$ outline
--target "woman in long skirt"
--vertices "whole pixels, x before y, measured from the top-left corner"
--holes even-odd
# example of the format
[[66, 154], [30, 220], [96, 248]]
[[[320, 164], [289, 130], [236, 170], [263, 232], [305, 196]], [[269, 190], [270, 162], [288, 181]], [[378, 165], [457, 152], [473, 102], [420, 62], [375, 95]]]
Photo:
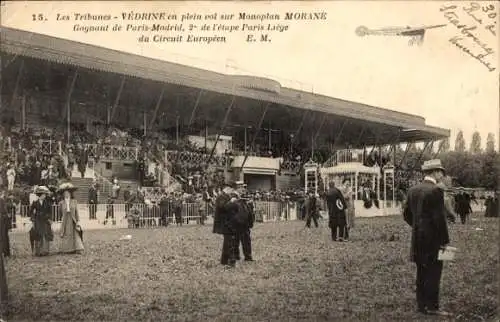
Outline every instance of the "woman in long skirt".
[[82, 231], [79, 222], [78, 206], [77, 202], [73, 197], [73, 192], [77, 189], [70, 183], [64, 183], [59, 188], [59, 192], [63, 192], [63, 200], [60, 200], [58, 210], [62, 218], [61, 231], [61, 246], [60, 251], [63, 253], [82, 253], [84, 249], [82, 238]]
[[38, 197], [38, 200], [36, 200], [32, 203], [30, 212], [33, 225], [32, 229], [30, 232], [30, 241], [33, 241], [33, 250], [35, 256], [45, 256], [49, 254], [50, 248], [50, 244], [53, 240], [53, 233], [51, 225], [52, 204], [47, 198], [51, 191], [45, 186], [41, 186], [35, 189], [35, 193]]
[[345, 240], [348, 240], [349, 236], [349, 232], [351, 228], [354, 228], [354, 224], [355, 212], [353, 196], [353, 191], [349, 180], [345, 180], [343, 183], [343, 188], [341, 191], [344, 197], [346, 204], [346, 226], [344, 236], [345, 236]]

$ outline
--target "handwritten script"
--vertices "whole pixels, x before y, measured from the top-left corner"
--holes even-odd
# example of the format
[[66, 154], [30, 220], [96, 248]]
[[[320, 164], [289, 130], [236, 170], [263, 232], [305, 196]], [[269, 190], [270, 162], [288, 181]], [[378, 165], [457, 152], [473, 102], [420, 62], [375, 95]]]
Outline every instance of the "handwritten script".
[[475, 2], [471, 2], [467, 5], [462, 6], [452, 5], [441, 6], [440, 10], [444, 16], [459, 32], [458, 34], [448, 40], [464, 53], [476, 60], [487, 68], [491, 72], [496, 70], [496, 67], [492, 66], [495, 62], [495, 47], [490, 43], [494, 43], [496, 38], [498, 14], [494, 4], [482, 4]]

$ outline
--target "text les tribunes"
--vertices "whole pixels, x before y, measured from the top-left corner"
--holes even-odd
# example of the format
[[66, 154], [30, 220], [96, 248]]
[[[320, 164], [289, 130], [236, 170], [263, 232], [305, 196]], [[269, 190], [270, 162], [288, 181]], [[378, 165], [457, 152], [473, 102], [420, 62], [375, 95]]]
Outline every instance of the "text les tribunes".
[[[226, 42], [226, 35], [220, 33], [225, 32], [232, 33], [237, 32], [276, 32], [281, 33], [289, 30], [289, 22], [293, 21], [328, 20], [326, 11], [310, 12], [288, 12], [280, 14], [266, 12], [262, 13], [249, 13], [245, 12], [233, 13], [220, 13], [216, 12], [203, 14], [186, 12], [187, 13], [157, 12], [131, 12], [122, 12], [118, 15], [83, 13], [64, 14], [58, 13], [56, 17], [57, 21], [68, 21], [73, 20], [79, 22], [73, 26], [73, 31], [86, 33], [91, 32], [125, 31], [130, 32], [157, 32], [153, 35], [141, 34], [138, 38], [138, 42], [200, 42], [204, 43], [217, 42]], [[246, 34], [246, 42], [255, 42], [257, 37], [262, 42], [270, 42], [271, 38], [269, 34], [261, 33], [260, 37], [254, 34]], [[46, 20], [38, 17], [33, 14], [33, 21]], [[127, 23], [123, 25], [116, 22], [121, 20]], [[182, 34], [187, 30], [193, 32], [186, 35]], [[114, 21], [114, 25], [101, 23]], [[192, 33], [201, 33], [203, 35], [197, 35]], [[211, 36], [206, 34], [212, 32]]]

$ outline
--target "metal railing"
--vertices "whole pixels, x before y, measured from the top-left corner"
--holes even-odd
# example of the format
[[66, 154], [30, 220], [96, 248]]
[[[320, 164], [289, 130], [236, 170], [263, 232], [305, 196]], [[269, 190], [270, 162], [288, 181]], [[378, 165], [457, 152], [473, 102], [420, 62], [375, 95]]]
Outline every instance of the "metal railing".
[[[204, 153], [184, 151], [174, 151], [168, 150], [166, 156], [167, 154], [167, 161], [171, 163], [177, 163], [187, 165], [194, 167], [204, 167], [208, 161], [210, 156]], [[214, 155], [210, 161], [210, 165], [221, 167], [225, 167], [228, 165], [229, 157], [224, 155]]]
[[300, 171], [302, 164], [300, 161], [296, 161], [286, 160], [281, 163], [281, 167], [280, 167], [282, 171], [292, 172], [293, 173], [297, 173]]
[[97, 157], [98, 158], [102, 158], [112, 160], [136, 160], [138, 157], [139, 147], [131, 147], [115, 145], [84, 144], [89, 154]]
[[[214, 208], [212, 204], [205, 202], [199, 202], [197, 203], [184, 203], [177, 205], [174, 203], [167, 203], [161, 206], [157, 205], [135, 204], [78, 204], [78, 210], [80, 221], [84, 229], [93, 223], [95, 228], [105, 226], [119, 228], [127, 228], [150, 227], [161, 226], [170, 223], [201, 223], [200, 220], [213, 217], [214, 213]], [[287, 202], [257, 201], [254, 206], [256, 221], [263, 222], [289, 220], [295, 220], [297, 217], [298, 207], [297, 203]], [[24, 205], [16, 207], [15, 214], [10, 214], [12, 218], [13, 229], [22, 230], [31, 225], [30, 212], [30, 206]], [[56, 228], [61, 224], [62, 217], [59, 211], [59, 206], [55, 203], [52, 207], [51, 220]]]

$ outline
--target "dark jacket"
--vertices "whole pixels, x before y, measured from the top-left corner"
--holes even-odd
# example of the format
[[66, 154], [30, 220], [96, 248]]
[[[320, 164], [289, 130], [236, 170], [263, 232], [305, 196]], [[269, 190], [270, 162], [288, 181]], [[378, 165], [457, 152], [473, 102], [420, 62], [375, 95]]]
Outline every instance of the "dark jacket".
[[235, 208], [236, 212], [233, 218], [233, 226], [239, 231], [244, 231], [253, 228], [255, 220], [255, 216], [253, 211], [253, 207], [249, 203], [249, 202], [243, 199], [238, 199], [240, 200], [236, 201], [237, 208]]
[[98, 196], [97, 191], [94, 187], [90, 187], [88, 193], [88, 203], [91, 204], [97, 204], [98, 202]]
[[327, 192], [325, 197], [328, 210], [329, 222], [329, 227], [332, 227], [332, 223], [334, 218], [338, 218], [338, 216], [346, 216], [346, 212], [347, 206], [345, 199], [342, 193], [339, 189], [334, 187]]
[[35, 240], [39, 240], [43, 237], [50, 241], [54, 240], [53, 239], [53, 232], [51, 226], [52, 204], [47, 198], [41, 203], [37, 200], [32, 203], [30, 210], [31, 219], [33, 223], [33, 230], [35, 234]]
[[309, 197], [305, 200], [304, 205], [305, 218], [313, 217], [318, 218], [319, 216], [319, 208], [318, 201], [316, 197]]
[[432, 182], [425, 180], [423, 182], [409, 189], [407, 196], [407, 201], [403, 213], [405, 221], [412, 227], [411, 246], [410, 256], [412, 261], [422, 264], [432, 262], [437, 260], [439, 248], [449, 243], [449, 236], [446, 218], [446, 213], [444, 201], [444, 194], [442, 189]]
[[[8, 211], [7, 202], [4, 198], [0, 198], [0, 219], [1, 223], [0, 224], [2, 228], [7, 230], [10, 229], [11, 221], [10, 223], [9, 216], [10, 218]], [[0, 230], [0, 234], [2, 234], [3, 230]], [[4, 238], [6, 236], [0, 236], [0, 238]]]
[[329, 216], [341, 215], [344, 214], [345, 216], [345, 211], [347, 207], [345, 199], [343, 195], [339, 189], [337, 188], [332, 188], [327, 192], [325, 197], [327, 205], [328, 211]]
[[215, 209], [213, 229], [213, 233], [218, 234], [235, 234], [236, 232], [234, 225], [234, 220], [233, 218], [236, 214], [238, 210], [238, 206], [235, 202], [231, 202], [231, 198], [228, 194], [222, 193], [217, 198], [215, 202]]

